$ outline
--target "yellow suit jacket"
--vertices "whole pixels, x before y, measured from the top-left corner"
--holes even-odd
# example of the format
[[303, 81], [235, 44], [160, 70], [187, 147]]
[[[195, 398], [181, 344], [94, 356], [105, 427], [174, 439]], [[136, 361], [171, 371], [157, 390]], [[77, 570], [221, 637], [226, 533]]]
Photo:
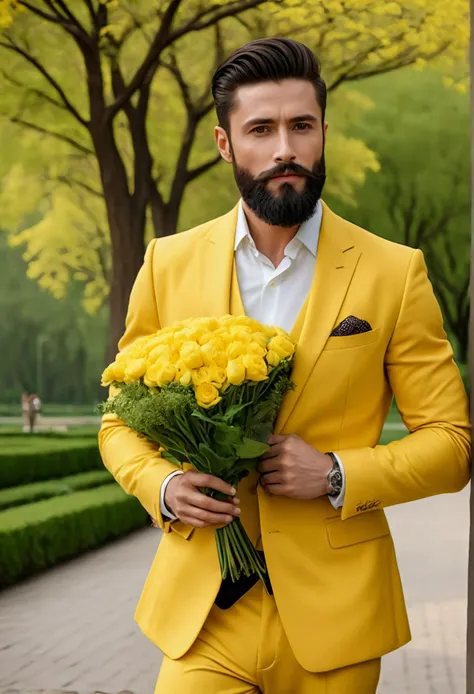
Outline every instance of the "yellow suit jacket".
[[[408, 642], [410, 634], [391, 534], [382, 508], [436, 494], [460, 491], [469, 480], [470, 432], [466, 394], [443, 328], [441, 312], [432, 291], [421, 251], [388, 242], [345, 221], [324, 205], [315, 275], [309, 297], [292, 333], [299, 340], [293, 376], [298, 388], [286, 397], [276, 425], [276, 433], [294, 433], [321, 450], [338, 452], [347, 474], [344, 509], [335, 511], [326, 497], [305, 501], [266, 495], [253, 474], [241, 484], [242, 520], [251, 539], [263, 545], [279, 613], [296, 658], [307, 671], [326, 671], [380, 656]], [[152, 517], [158, 518], [164, 533], [135, 614], [142, 631], [169, 657], [178, 658], [191, 648], [220, 589], [220, 573], [213, 529], [193, 529], [180, 522], [164, 523], [160, 511], [161, 482], [177, 468], [114, 416], [106, 415], [98, 438], [104, 463], [127, 492], [136, 496]], [[185, 233], [151, 242], [132, 292], [121, 349], [140, 336], [190, 316], [215, 316], [243, 311], [233, 267], [237, 207], [228, 214]], [[410, 435], [386, 446], [377, 445], [394, 395]], [[329, 337], [336, 324], [351, 314], [370, 322], [372, 332], [344, 337]]]

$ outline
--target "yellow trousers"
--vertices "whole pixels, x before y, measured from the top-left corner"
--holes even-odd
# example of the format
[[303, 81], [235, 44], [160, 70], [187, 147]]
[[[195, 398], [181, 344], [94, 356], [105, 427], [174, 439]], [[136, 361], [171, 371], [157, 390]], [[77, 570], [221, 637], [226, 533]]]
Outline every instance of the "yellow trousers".
[[296, 660], [283, 630], [273, 597], [267, 595], [261, 583], [255, 586], [232, 607], [225, 611], [213, 606], [204, 626], [197, 639], [189, 651], [178, 660], [164, 659], [154, 694], [280, 694], [375, 694], [380, 674], [381, 661], [378, 659], [324, 673], [312, 673], [303, 669]]

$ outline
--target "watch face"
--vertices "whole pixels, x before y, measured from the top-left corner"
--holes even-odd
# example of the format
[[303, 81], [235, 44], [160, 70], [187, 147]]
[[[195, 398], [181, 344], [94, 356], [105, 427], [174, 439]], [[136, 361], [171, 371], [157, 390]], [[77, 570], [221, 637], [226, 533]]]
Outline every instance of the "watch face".
[[333, 490], [333, 493], [339, 493], [342, 488], [342, 474], [340, 471], [339, 466], [335, 467], [331, 471], [329, 475], [329, 482]]

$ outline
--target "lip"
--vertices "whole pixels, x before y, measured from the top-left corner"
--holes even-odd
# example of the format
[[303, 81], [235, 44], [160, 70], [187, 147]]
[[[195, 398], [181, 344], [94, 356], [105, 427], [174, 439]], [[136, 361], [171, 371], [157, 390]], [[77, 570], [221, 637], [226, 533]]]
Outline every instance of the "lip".
[[280, 175], [272, 177], [272, 180], [291, 181], [296, 180], [302, 178], [302, 176], [298, 174], [283, 174], [285, 175]]

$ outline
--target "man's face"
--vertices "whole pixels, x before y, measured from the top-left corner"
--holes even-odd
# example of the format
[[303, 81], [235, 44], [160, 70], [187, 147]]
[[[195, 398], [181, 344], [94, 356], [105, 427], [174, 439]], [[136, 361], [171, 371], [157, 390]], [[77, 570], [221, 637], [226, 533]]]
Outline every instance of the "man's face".
[[256, 214], [268, 224], [286, 227], [299, 225], [311, 216], [320, 197], [325, 179], [324, 154], [324, 135], [327, 126], [323, 126], [321, 109], [317, 102], [314, 86], [307, 80], [287, 79], [280, 82], [266, 82], [240, 87], [234, 95], [235, 106], [230, 115], [230, 138], [222, 128], [216, 128], [216, 139], [223, 159], [233, 164], [235, 178], [243, 199]]

